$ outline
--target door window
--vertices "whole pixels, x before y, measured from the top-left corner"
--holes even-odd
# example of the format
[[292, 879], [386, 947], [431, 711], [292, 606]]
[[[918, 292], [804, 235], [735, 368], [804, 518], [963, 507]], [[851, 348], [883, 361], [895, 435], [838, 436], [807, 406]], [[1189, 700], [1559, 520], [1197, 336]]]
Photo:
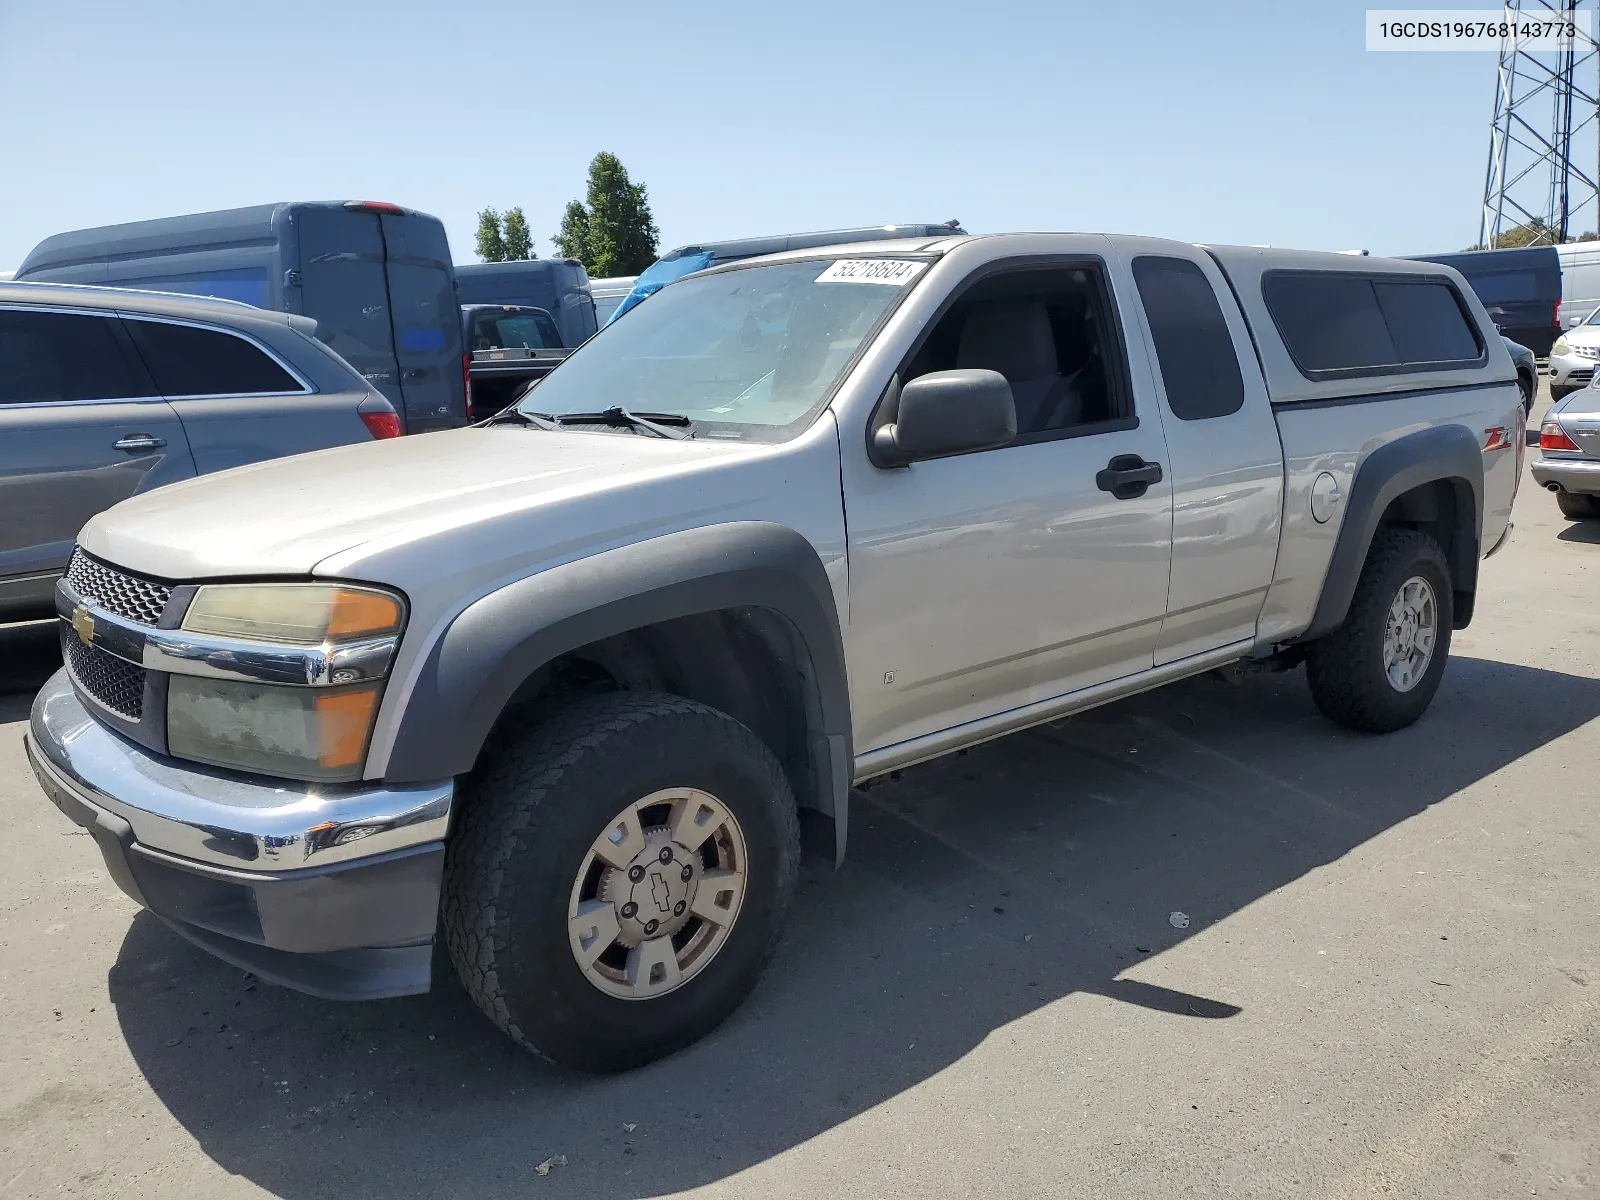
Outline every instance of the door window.
[[974, 368], [998, 371], [1010, 384], [1017, 412], [1017, 443], [1103, 430], [1134, 415], [1126, 384], [1125, 358], [1121, 338], [1111, 314], [1108, 289], [1099, 263], [1063, 267], [1011, 270], [985, 276], [969, 286], [938, 321], [900, 373], [903, 382], [933, 371]]
[[52, 402], [144, 397], [154, 395], [154, 389], [124, 354], [112, 318], [88, 315], [0, 309], [0, 404]]
[[1244, 385], [1235, 348], [1214, 290], [1199, 266], [1188, 260], [1158, 256], [1140, 256], [1133, 261], [1135, 281], [1148, 320], [1170, 411], [1181, 420], [1198, 420], [1228, 415], [1239, 411], [1244, 402]]
[[167, 397], [298, 393], [306, 390], [289, 372], [260, 349], [241, 337], [218, 331], [152, 321], [127, 319], [125, 323], [160, 392]]

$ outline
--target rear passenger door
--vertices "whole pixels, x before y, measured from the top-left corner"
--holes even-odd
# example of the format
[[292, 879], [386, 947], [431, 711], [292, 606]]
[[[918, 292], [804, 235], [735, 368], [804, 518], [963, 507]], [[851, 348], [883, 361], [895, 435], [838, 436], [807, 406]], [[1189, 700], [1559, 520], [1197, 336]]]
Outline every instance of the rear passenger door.
[[1157, 665], [1252, 639], [1275, 569], [1282, 520], [1284, 466], [1275, 420], [1247, 326], [1218, 267], [1205, 252], [1163, 244], [1158, 253], [1132, 255], [1131, 265], [1162, 405], [1173, 492], [1173, 541], [1168, 606], [1153, 658]]
[[357, 412], [358, 397], [349, 392], [319, 393], [275, 353], [238, 332], [123, 313], [123, 324], [155, 383], [184, 425], [196, 471], [204, 474], [254, 462], [362, 440], [368, 437]]
[[191, 476], [194, 470], [182, 423], [151, 382], [113, 316], [97, 313], [3, 306], [0, 310], [0, 619], [15, 605], [48, 597], [51, 581], [63, 568], [77, 534], [88, 519], [128, 496]]

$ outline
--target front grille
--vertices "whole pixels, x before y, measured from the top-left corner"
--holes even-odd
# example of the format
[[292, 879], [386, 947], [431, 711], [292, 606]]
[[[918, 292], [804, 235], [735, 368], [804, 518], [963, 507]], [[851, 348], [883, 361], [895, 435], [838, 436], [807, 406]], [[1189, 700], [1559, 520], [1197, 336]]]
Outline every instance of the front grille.
[[155, 625], [161, 617], [172, 590], [169, 585], [114, 569], [90, 557], [81, 550], [74, 550], [66, 575], [66, 582], [85, 600], [91, 600], [113, 614], [142, 624]]
[[1583, 369], [1579, 368], [1570, 372], [1567, 378], [1568, 384], [1576, 384], [1583, 385], [1588, 383], [1592, 378], [1594, 374], [1594, 369]]
[[146, 675], [145, 669], [82, 641], [75, 632], [68, 630], [62, 635], [67, 661], [74, 679], [82, 689], [104, 706], [132, 721], [139, 721], [142, 717]]

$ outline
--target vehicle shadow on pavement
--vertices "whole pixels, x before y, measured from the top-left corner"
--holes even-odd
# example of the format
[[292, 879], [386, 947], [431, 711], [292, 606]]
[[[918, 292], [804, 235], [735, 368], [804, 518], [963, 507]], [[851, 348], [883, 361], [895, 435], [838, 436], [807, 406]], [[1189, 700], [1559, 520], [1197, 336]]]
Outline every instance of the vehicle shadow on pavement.
[[1560, 530], [1557, 536], [1558, 540], [1581, 543], [1594, 544], [1600, 544], [1600, 522], [1594, 519], [1575, 522]]
[[849, 861], [839, 873], [811, 872], [802, 883], [786, 943], [761, 988], [723, 1028], [676, 1057], [627, 1075], [592, 1079], [549, 1068], [513, 1047], [479, 1016], [447, 973], [431, 996], [341, 1007], [259, 984], [189, 946], [147, 914], [134, 919], [108, 981], [125, 1040], [156, 1095], [217, 1163], [281, 1197], [522, 1195], [544, 1164], [550, 1194], [601, 1197], [667, 1194], [722, 1179], [815, 1137], [950, 1067], [1007, 1024], [1074, 993], [1093, 993], [1188, 1020], [1221, 1021], [1252, 1006], [1252, 995], [1203, 996], [1122, 977], [1145, 961], [1599, 715], [1600, 681], [1477, 659], [1455, 658], [1433, 709], [1416, 727], [1381, 739], [1339, 731], [1315, 714], [1300, 672], [1230, 685], [1198, 679], [926, 765], [855, 796]]

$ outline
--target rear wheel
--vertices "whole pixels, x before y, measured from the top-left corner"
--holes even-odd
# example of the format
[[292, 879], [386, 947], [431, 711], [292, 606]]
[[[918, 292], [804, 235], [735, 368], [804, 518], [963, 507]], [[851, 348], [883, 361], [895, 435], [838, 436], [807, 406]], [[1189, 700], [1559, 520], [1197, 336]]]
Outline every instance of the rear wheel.
[[453, 964], [472, 999], [507, 1035], [542, 1057], [583, 1070], [619, 1070], [647, 1063], [699, 1039], [729, 1015], [752, 989], [775, 947], [799, 870], [799, 837], [794, 800], [777, 759], [749, 729], [724, 713], [676, 696], [621, 692], [584, 701], [504, 746], [468, 794], [447, 853], [443, 895], [444, 938]]
[[1407, 529], [1386, 529], [1375, 536], [1344, 623], [1338, 629], [1309, 646], [1307, 668], [1313, 700], [1324, 714], [1342, 726], [1366, 732], [1390, 732], [1414, 723], [1428, 707], [1440, 683], [1448, 654], [1453, 621], [1453, 596], [1447, 560], [1437, 543], [1424, 533]]
[[1564, 490], [1556, 493], [1558, 508], [1563, 516], [1573, 520], [1600, 517], [1600, 498], [1593, 495], [1569, 492]]

